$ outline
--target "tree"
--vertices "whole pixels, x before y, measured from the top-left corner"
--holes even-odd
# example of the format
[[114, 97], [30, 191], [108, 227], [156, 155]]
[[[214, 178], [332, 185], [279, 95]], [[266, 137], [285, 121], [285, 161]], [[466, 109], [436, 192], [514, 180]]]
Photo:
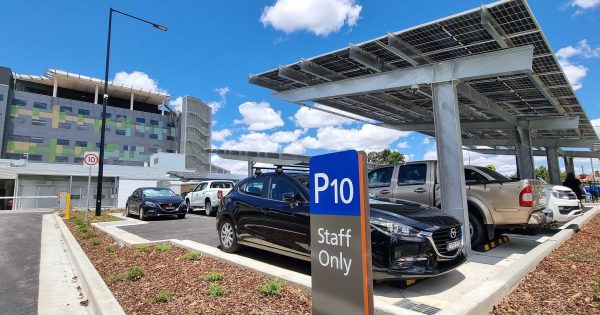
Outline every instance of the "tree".
[[538, 166], [535, 170], [535, 172], [536, 178], [540, 178], [547, 182], [550, 182], [550, 176], [547, 167], [543, 166]]
[[494, 171], [497, 171], [496, 167], [493, 165], [490, 164], [485, 167]]
[[385, 149], [381, 151], [377, 151], [369, 152], [367, 156], [368, 163], [379, 165], [392, 165], [402, 163], [405, 161], [405, 155], [401, 153], [396, 151], [392, 151], [388, 149]]

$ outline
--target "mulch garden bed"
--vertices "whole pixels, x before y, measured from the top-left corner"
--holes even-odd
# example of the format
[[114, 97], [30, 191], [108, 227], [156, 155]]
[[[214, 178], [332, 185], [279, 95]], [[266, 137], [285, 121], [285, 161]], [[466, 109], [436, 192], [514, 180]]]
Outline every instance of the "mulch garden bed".
[[597, 215], [581, 230], [555, 250], [538, 265], [535, 270], [529, 273], [515, 290], [494, 307], [493, 314], [600, 314], [600, 215]]
[[[284, 283], [266, 276], [210, 257], [191, 254], [186, 250], [174, 246], [163, 252], [158, 250], [170, 247], [144, 246], [133, 248], [120, 246], [108, 235], [84, 223], [81, 214], [75, 213], [71, 219], [65, 221], [72, 233], [127, 314], [307, 314], [311, 313], [311, 298], [310, 293]], [[208, 273], [212, 273], [213, 279], [206, 279]], [[258, 288], [267, 283], [272, 284], [262, 288], [263, 292]]]

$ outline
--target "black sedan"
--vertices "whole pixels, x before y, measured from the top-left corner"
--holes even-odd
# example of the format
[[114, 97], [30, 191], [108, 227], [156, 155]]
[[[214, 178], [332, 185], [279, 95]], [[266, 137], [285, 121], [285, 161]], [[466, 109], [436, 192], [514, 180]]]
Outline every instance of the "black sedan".
[[[217, 214], [217, 228], [222, 251], [233, 252], [243, 245], [259, 248], [310, 261], [310, 229], [308, 176], [304, 174], [284, 174], [280, 172], [256, 175], [239, 182], [224, 199]], [[372, 253], [373, 275], [375, 280], [415, 279], [435, 276], [451, 271], [466, 261], [463, 251], [462, 225], [458, 220], [442, 211], [419, 203], [394, 199], [370, 199]]]
[[137, 188], [128, 198], [126, 206], [126, 215], [130, 216], [133, 214], [137, 215], [141, 221], [151, 217], [170, 216], [176, 216], [181, 219], [185, 218], [187, 211], [183, 198], [174, 193], [173, 191], [167, 188], [153, 187]]

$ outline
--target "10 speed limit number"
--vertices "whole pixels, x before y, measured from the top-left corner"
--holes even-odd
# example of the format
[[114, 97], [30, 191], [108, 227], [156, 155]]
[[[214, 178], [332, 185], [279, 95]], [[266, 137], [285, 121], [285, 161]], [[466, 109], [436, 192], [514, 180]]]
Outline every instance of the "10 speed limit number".
[[83, 164], [84, 166], [93, 167], [98, 165], [99, 161], [100, 161], [98, 152], [85, 152], [83, 158]]

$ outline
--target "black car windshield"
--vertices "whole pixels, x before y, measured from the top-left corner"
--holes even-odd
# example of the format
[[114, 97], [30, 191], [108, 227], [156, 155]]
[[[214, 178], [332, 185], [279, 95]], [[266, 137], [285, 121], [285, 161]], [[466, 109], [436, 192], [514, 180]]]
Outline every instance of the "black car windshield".
[[299, 181], [302, 185], [308, 189], [309, 189], [309, 179], [308, 175], [304, 174], [291, 174], [289, 175]]
[[493, 178], [493, 180], [504, 181], [506, 182], [511, 181], [509, 178], [501, 174], [486, 167], [476, 166], [475, 168], [489, 176]]
[[148, 188], [143, 190], [143, 196], [146, 197], [169, 197], [176, 196], [176, 194], [171, 190], [167, 188]]

